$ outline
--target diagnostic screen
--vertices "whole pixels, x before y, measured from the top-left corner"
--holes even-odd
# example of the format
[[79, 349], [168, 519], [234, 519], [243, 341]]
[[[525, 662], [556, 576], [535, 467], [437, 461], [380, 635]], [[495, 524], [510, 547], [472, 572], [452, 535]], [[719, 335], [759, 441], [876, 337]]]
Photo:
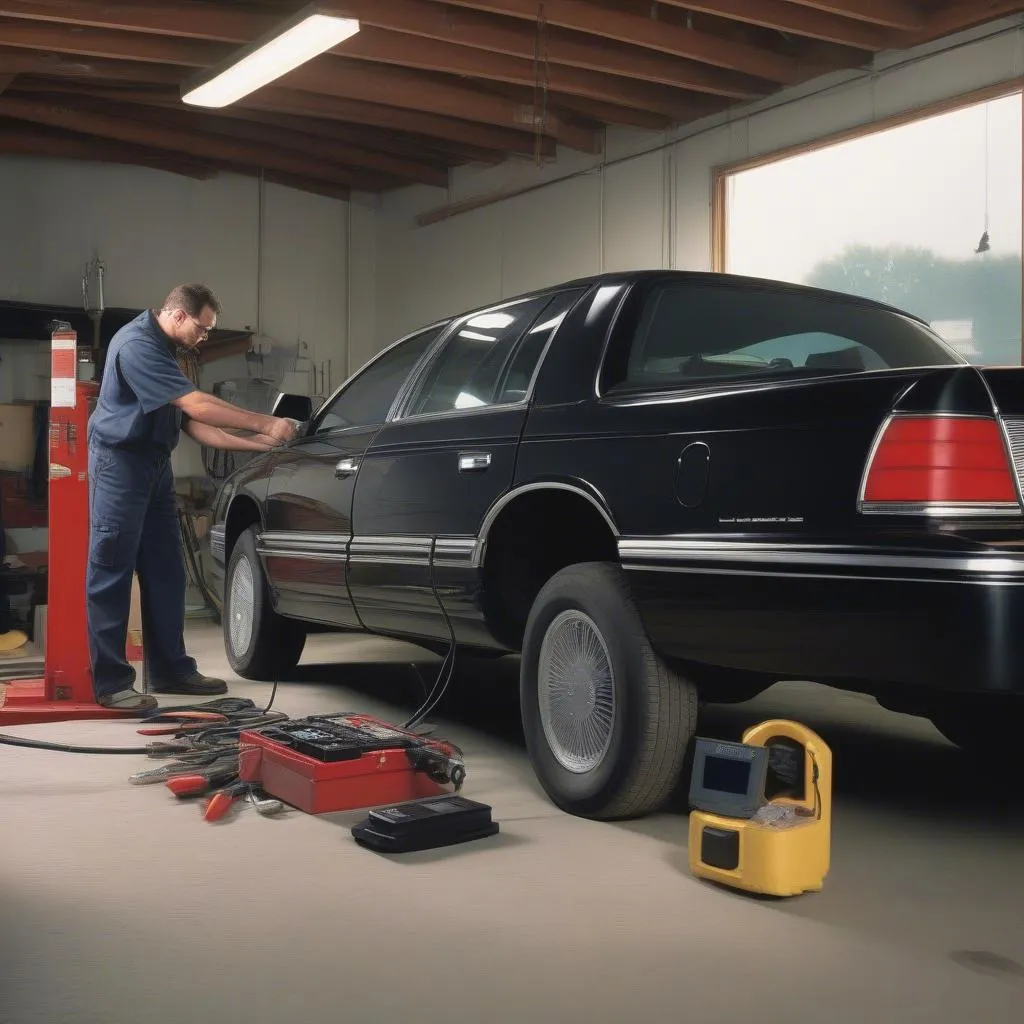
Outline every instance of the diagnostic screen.
[[750, 780], [751, 765], [750, 761], [744, 761], [712, 756], [706, 756], [704, 764], [702, 783], [704, 789], [740, 795], [746, 794]]

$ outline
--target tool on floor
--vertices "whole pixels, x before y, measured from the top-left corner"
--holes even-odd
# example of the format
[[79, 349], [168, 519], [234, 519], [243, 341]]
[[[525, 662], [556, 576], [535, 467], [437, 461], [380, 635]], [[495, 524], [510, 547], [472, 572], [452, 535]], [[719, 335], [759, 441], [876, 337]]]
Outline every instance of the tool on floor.
[[791, 896], [822, 889], [830, 864], [832, 754], [819, 735], [797, 722], [771, 719], [745, 731], [741, 744], [698, 737], [690, 786], [689, 857], [691, 872], [697, 877], [753, 893], [780, 896]]
[[366, 715], [343, 713], [295, 720], [240, 733], [239, 777], [260, 785], [268, 794], [313, 815], [408, 801], [447, 793], [449, 786], [458, 791], [466, 777], [462, 752], [450, 742], [429, 739]]
[[495, 835], [499, 830], [499, 824], [492, 820], [492, 808], [488, 805], [467, 799], [458, 795], [447, 795], [371, 810], [366, 819], [351, 828], [352, 836], [360, 845], [384, 853], [400, 853], [426, 850], [458, 844]]

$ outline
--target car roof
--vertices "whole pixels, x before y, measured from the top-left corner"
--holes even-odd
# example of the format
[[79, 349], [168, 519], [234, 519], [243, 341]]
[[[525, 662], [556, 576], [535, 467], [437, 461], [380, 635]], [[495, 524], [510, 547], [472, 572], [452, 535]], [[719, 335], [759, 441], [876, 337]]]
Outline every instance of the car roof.
[[513, 302], [551, 292], [574, 288], [589, 288], [606, 284], [636, 283], [653, 280], [674, 280], [717, 285], [760, 289], [839, 301], [900, 315], [927, 326], [926, 320], [904, 309], [853, 294], [765, 278], [706, 271], [644, 269], [604, 273], [565, 281], [536, 289], [473, 308], [477, 310]]

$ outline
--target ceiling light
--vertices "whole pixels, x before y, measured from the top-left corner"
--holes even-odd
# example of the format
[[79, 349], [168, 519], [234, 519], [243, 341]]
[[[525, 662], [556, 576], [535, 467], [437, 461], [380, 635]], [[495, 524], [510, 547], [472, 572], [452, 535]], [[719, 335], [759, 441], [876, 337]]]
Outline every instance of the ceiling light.
[[317, 56], [331, 49], [358, 32], [360, 26], [357, 20], [331, 12], [332, 8], [326, 4], [314, 3], [302, 9], [267, 35], [242, 48], [224, 62], [206, 70], [182, 86], [182, 101], [188, 104], [207, 107], [224, 107], [259, 89]]

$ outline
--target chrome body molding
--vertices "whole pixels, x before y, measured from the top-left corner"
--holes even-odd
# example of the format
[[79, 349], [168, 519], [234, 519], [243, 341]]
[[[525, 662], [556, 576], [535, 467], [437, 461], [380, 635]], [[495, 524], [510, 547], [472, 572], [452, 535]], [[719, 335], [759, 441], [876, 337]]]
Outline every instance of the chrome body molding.
[[477, 564], [476, 558], [479, 545], [477, 537], [439, 537], [436, 541], [433, 554], [433, 565], [438, 566], [465, 569], [475, 568]]
[[412, 565], [430, 565], [433, 540], [430, 536], [386, 537], [352, 537], [349, 546], [349, 558], [352, 563], [394, 563]]
[[980, 504], [932, 503], [910, 504], [879, 502], [862, 502], [859, 508], [860, 512], [868, 514], [903, 515], [943, 518], [986, 518], [1021, 517], [1024, 513], [1018, 502], [995, 502]]
[[258, 536], [256, 546], [259, 557], [283, 557], [310, 560], [335, 561], [345, 561], [348, 556], [349, 538], [346, 534], [282, 532], [264, 532]]
[[932, 582], [1001, 583], [1024, 584], [1024, 556], [1008, 556], [1002, 552], [948, 553], [858, 547], [853, 545], [733, 540], [702, 540], [677, 537], [661, 538], [622, 538], [617, 545], [624, 568], [635, 570], [753, 575], [899, 580], [925, 578]]

